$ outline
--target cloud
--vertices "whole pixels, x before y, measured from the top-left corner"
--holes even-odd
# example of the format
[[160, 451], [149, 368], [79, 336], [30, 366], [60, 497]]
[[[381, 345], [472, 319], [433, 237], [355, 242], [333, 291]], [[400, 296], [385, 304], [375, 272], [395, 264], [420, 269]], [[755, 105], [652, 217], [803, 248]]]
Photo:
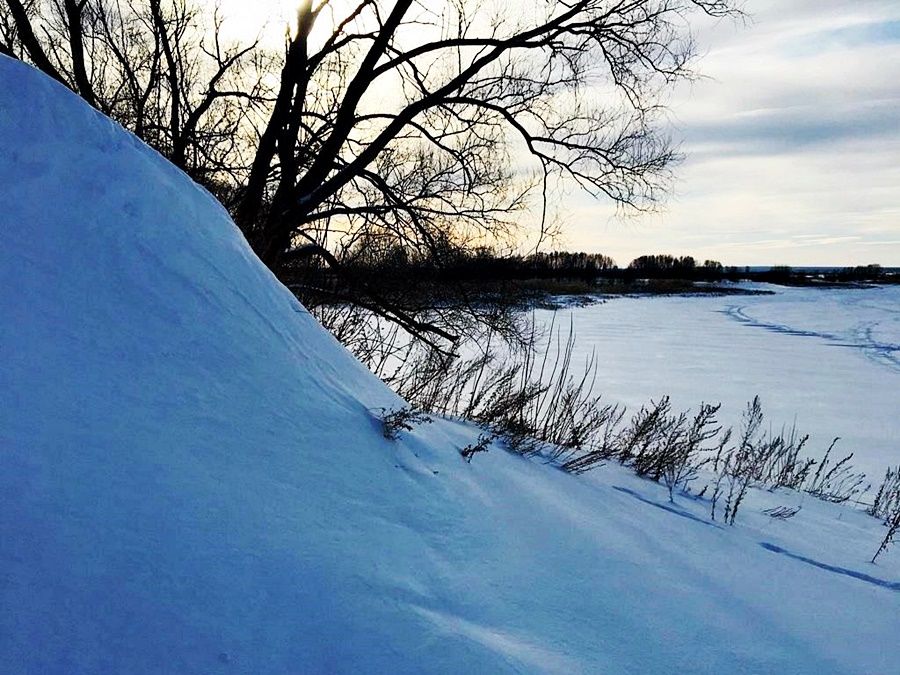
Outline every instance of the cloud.
[[900, 140], [900, 98], [885, 100], [852, 102], [823, 108], [814, 104], [742, 111], [715, 119], [698, 120], [683, 130], [688, 140], [686, 151], [690, 153], [711, 152], [719, 154], [775, 154], [795, 152], [814, 146], [831, 146], [846, 141], [884, 138], [890, 140]]
[[836, 49], [860, 47], [885, 43], [889, 44], [900, 42], [900, 20], [890, 20], [886, 21], [874, 21], [866, 23], [850, 25], [822, 31], [805, 36], [791, 47], [788, 53], [799, 55], [813, 54]]
[[720, 21], [702, 25], [697, 39], [709, 48], [698, 69], [710, 77], [682, 88], [671, 101], [674, 134], [682, 139], [686, 160], [680, 170], [677, 192], [662, 215], [620, 225], [610, 224], [605, 207], [584, 205], [575, 213], [569, 245], [607, 252], [623, 263], [642, 253], [667, 251], [721, 259], [725, 264], [862, 264], [873, 262], [900, 266], [900, 3], [890, 0], [755, 0], [747, 6], [755, 14], [749, 27]]
[[878, 101], [863, 101], [830, 106], [825, 108], [813, 104], [737, 112], [717, 119], [702, 120], [691, 124], [686, 133], [686, 152], [691, 153], [714, 153], [718, 155], [765, 154], [782, 154], [802, 151], [823, 146], [834, 146], [847, 141], [884, 139], [887, 143], [900, 142], [900, 98]]

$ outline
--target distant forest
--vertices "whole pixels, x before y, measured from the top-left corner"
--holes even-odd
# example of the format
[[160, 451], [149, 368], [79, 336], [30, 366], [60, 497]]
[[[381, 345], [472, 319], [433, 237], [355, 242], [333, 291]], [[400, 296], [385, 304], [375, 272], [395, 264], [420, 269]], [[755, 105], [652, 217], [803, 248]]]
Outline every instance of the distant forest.
[[[694, 284], [751, 281], [798, 286], [818, 286], [838, 284], [900, 283], [898, 270], [874, 264], [842, 268], [743, 267], [725, 266], [714, 260], [697, 261], [694, 257], [663, 254], [639, 256], [622, 268], [609, 256], [598, 253], [557, 251], [518, 255], [503, 255], [489, 248], [480, 248], [472, 251], [444, 250], [431, 255], [415, 255], [400, 247], [380, 247], [370, 240], [344, 251], [335, 265], [329, 266], [314, 258], [300, 261], [284, 274], [290, 283], [308, 301], [353, 295], [361, 288], [387, 297], [401, 295], [457, 295], [454, 289], [473, 294], [499, 292], [515, 294], [516, 289], [527, 293], [575, 294], [595, 291], [645, 289], [650, 292], [686, 291]], [[676, 281], [682, 284], [647, 284], [648, 281]]]

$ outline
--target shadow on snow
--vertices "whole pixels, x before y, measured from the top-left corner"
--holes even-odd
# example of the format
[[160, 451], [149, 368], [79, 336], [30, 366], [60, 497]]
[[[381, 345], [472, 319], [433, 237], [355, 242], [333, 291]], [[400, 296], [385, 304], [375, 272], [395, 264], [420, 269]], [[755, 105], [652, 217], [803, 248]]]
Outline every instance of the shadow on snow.
[[869, 583], [873, 585], [895, 591], [900, 591], [900, 582], [894, 582], [888, 581], [846, 568], [836, 566], [820, 562], [810, 558], [796, 554], [769, 542], [760, 542], [760, 546], [771, 552], [783, 555], [827, 571], [846, 576]]

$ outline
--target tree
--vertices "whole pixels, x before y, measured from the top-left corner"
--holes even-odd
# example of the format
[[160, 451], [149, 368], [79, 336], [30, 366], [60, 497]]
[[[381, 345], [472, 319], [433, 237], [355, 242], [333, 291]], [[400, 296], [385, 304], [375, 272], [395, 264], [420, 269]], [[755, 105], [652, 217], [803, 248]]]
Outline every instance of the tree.
[[[465, 249], [516, 238], [523, 209], [537, 207], [543, 237], [551, 228], [546, 196], [561, 180], [627, 208], [651, 208], [663, 194], [675, 153], [660, 125], [660, 94], [676, 80], [688, 77], [695, 50], [688, 21], [692, 12], [720, 17], [734, 11], [730, 0], [529, 0], [511, 5], [460, 0], [299, 0], [296, 25], [276, 68], [255, 45], [225, 48], [220, 43], [220, 18], [214, 14], [207, 37], [199, 8], [181, 0], [63, 0], [4, 0], [6, 10], [0, 18], [5, 51], [26, 58], [137, 133], [200, 181], [213, 185], [262, 260], [279, 274], [312, 256], [336, 265], [340, 253], [362, 240], [383, 240], [438, 260], [451, 248]], [[266, 91], [265, 67], [279, 74], [271, 92]], [[395, 308], [387, 313], [396, 319], [404, 312]]]
[[664, 277], [669, 276], [683, 278], [692, 278], [697, 266], [694, 258], [690, 256], [684, 256], [678, 257], [667, 254], [641, 256], [635, 259], [629, 264], [628, 269], [653, 277]]
[[[657, 127], [659, 89], [686, 75], [694, 52], [683, 18], [691, 7], [716, 16], [733, 11], [726, 0], [591, 0], [527, 2], [514, 13], [458, 0], [430, 2], [364, 0], [341, 11], [325, 0], [316, 6], [306, 0], [299, 7], [297, 32], [288, 45], [278, 98], [262, 134], [248, 184], [235, 214], [264, 261], [274, 268], [312, 250], [301, 243], [324, 244], [334, 232], [373, 231], [415, 247], [431, 247], [438, 232], [450, 233], [465, 244], [481, 235], [497, 236], [511, 228], [510, 214], [524, 205], [534, 187], [545, 192], [551, 176], [564, 176], [590, 192], [630, 207], [646, 207], [658, 199], [675, 153]], [[538, 181], [518, 181], [512, 162], [528, 155], [534, 162]], [[311, 36], [324, 11], [330, 14], [327, 37], [314, 41]]]

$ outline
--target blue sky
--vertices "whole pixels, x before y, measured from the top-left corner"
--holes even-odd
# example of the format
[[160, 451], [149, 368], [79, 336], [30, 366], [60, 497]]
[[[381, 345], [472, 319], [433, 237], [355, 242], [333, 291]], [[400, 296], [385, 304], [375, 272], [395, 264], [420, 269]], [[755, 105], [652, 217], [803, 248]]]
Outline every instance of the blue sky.
[[659, 214], [634, 218], [614, 217], [608, 207], [582, 198], [567, 219], [566, 247], [607, 252], [622, 264], [644, 252], [671, 252], [718, 259], [727, 264], [863, 264], [871, 262], [900, 266], [900, 2], [883, 0], [748, 0], [744, 5], [752, 20], [743, 26], [726, 20], [702, 25], [697, 36], [704, 53], [697, 69], [708, 78], [680, 88], [670, 101], [674, 134], [687, 158], [677, 170], [675, 193]]

